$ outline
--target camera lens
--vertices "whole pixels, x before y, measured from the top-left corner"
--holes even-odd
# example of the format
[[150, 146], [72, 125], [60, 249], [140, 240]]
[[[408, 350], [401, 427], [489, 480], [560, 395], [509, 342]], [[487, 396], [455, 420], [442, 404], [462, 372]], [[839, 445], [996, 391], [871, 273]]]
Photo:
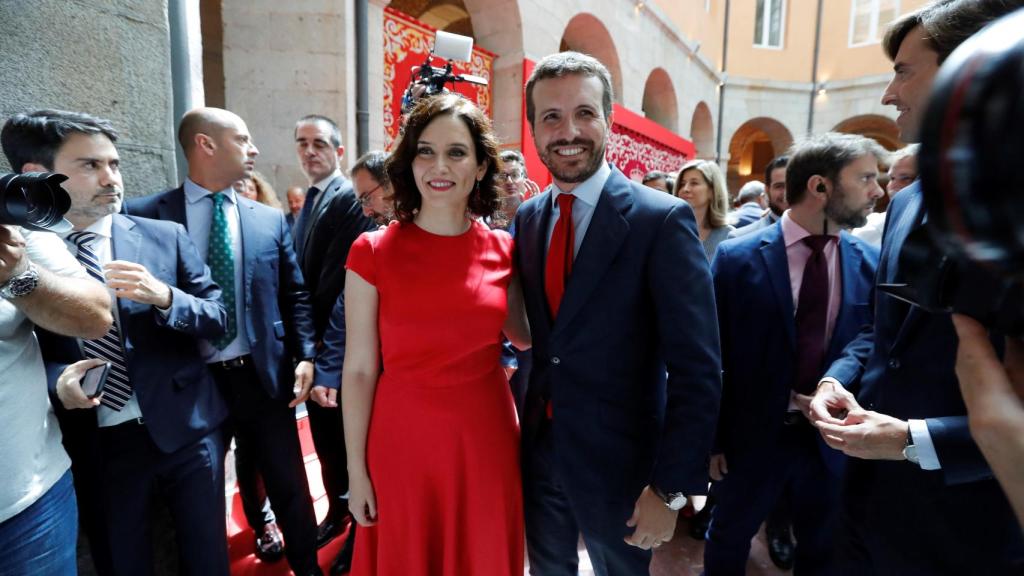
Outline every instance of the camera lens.
[[69, 194], [59, 185], [68, 178], [62, 174], [48, 173], [25, 173], [23, 174], [7, 174], [0, 177], [0, 224], [18, 225], [28, 229], [61, 233], [71, 231], [72, 225], [63, 217], [71, 205]]

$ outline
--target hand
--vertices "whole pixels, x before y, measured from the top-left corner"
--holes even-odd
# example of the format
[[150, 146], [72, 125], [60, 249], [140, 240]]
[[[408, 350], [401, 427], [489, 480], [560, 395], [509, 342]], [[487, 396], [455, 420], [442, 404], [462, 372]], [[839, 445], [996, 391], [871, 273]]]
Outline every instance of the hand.
[[94, 358], [76, 362], [66, 367], [57, 379], [56, 392], [63, 406], [67, 409], [91, 409], [99, 405], [102, 394], [96, 398], [89, 398], [81, 388], [81, 380], [87, 370], [104, 364], [105, 360]]
[[727, 462], [724, 454], [715, 454], [711, 456], [709, 474], [712, 479], [716, 481], [721, 481], [728, 473]]
[[329, 388], [325, 386], [313, 386], [310, 397], [315, 402], [319, 405], [325, 408], [335, 408], [338, 406], [337, 399], [338, 390], [333, 388]]
[[540, 193], [541, 190], [538, 184], [532, 180], [526, 179], [524, 182], [524, 198], [530, 198]]
[[820, 382], [816, 391], [809, 405], [809, 419], [813, 424], [822, 421], [836, 425], [841, 424], [848, 413], [855, 409], [860, 410], [861, 408], [854, 396], [839, 383], [833, 379], [825, 379]]
[[309, 398], [310, 390], [314, 380], [314, 364], [308, 360], [303, 360], [298, 363], [294, 372], [295, 377], [293, 391], [295, 399], [288, 404], [289, 408], [293, 408], [304, 402]]
[[25, 254], [26, 241], [16, 226], [0, 226], [0, 286], [12, 278], [28, 270], [29, 261]]
[[366, 527], [375, 525], [377, 521], [377, 509], [374, 489], [367, 473], [363, 472], [358, 474], [350, 474], [349, 509], [353, 517], [359, 525]]
[[115, 291], [115, 296], [137, 302], [156, 306], [162, 309], [168, 309], [172, 302], [172, 292], [168, 286], [151, 275], [143, 265], [127, 261], [115, 260], [103, 267], [107, 286]]
[[904, 460], [903, 451], [906, 445], [909, 432], [909, 423], [877, 412], [854, 408], [839, 425], [819, 420], [814, 423], [819, 429], [826, 443], [831, 447], [853, 457], [874, 460]]
[[626, 543], [644, 550], [655, 548], [672, 539], [676, 523], [678, 511], [671, 510], [649, 485], [642, 492], [635, 505], [633, 514], [626, 523], [628, 527], [636, 527], [635, 532], [623, 539]]
[[795, 393], [793, 392], [792, 399], [798, 408], [803, 414], [808, 421], [814, 422], [815, 420], [811, 411], [811, 403], [814, 397], [813, 395], [806, 395]]

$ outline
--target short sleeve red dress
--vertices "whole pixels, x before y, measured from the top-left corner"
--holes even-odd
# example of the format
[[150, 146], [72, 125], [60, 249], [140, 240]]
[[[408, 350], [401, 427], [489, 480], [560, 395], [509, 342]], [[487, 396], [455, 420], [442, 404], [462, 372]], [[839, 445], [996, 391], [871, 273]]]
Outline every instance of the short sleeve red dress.
[[385, 229], [363, 234], [352, 246], [346, 267], [376, 287], [379, 295], [378, 322], [383, 368], [375, 393], [367, 442], [367, 462], [378, 505], [378, 524], [358, 531], [352, 575], [412, 576], [523, 575], [524, 537], [519, 455], [519, 430], [511, 393], [500, 363], [501, 333], [507, 314], [507, 291], [512, 272], [512, 238], [474, 221], [467, 232], [457, 236], [438, 236], [410, 223], [394, 222]]

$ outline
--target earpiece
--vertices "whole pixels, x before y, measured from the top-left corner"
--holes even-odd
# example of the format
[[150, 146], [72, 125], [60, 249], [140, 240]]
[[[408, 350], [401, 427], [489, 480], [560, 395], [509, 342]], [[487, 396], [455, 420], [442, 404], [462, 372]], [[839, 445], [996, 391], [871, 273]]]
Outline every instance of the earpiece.
[[823, 193], [827, 192], [827, 188], [824, 183], [819, 183], [816, 188], [817, 193], [818, 192]]

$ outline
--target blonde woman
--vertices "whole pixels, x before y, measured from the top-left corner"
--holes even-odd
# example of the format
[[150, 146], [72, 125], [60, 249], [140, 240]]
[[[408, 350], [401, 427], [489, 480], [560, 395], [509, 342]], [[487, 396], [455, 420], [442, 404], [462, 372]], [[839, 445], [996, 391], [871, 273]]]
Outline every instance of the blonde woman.
[[690, 204], [699, 227], [699, 233], [707, 258], [711, 260], [719, 243], [725, 240], [734, 227], [726, 223], [729, 206], [729, 197], [724, 176], [716, 163], [704, 160], [694, 160], [687, 163], [681, 168], [673, 190], [674, 195]]

